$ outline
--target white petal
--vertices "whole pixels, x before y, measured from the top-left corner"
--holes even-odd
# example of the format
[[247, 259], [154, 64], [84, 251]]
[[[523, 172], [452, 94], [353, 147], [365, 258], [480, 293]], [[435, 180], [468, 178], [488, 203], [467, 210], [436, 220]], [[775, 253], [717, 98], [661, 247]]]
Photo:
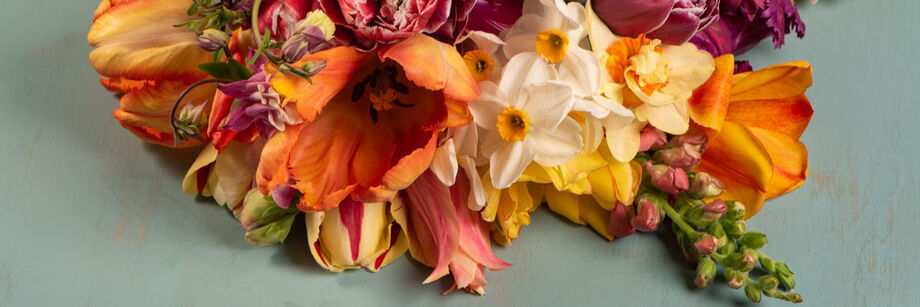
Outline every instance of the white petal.
[[631, 123], [622, 128], [613, 130], [609, 129], [606, 132], [606, 137], [608, 148], [615, 159], [621, 162], [626, 162], [630, 161], [634, 158], [638, 151], [640, 143], [640, 132], [645, 127], [645, 123], [634, 119]]
[[430, 167], [431, 171], [435, 174], [442, 183], [447, 186], [453, 186], [455, 182], [458, 169], [458, 164], [456, 151], [453, 139], [447, 139], [444, 144], [436, 148]]
[[476, 46], [476, 48], [492, 56], [504, 43], [499, 37], [491, 33], [482, 31], [472, 31], [468, 34], [467, 39], [471, 40]]
[[604, 132], [601, 120], [589, 115], [590, 116], [586, 116], [585, 125], [581, 133], [583, 140], [583, 145], [581, 153], [587, 154], [596, 151], [604, 137]]
[[569, 2], [566, 6], [565, 15], [579, 25], [577, 29], [569, 31], [567, 34], [570, 40], [570, 46], [576, 45], [587, 36], [586, 29], [582, 25], [586, 25], [585, 8], [582, 4], [576, 2]]
[[607, 116], [610, 112], [609, 103], [598, 103], [595, 98], [600, 96], [595, 97], [581, 98], [576, 98], [573, 106], [573, 110], [577, 111], [586, 112], [591, 117], [599, 118], [603, 118]]
[[460, 165], [466, 174], [466, 176], [469, 180], [471, 192], [469, 196], [468, 205], [469, 209], [476, 211], [482, 210], [486, 202], [486, 194], [484, 190], [482, 180], [478, 172], [473, 158], [466, 156], [459, 158]]
[[505, 56], [509, 59], [520, 53], [535, 51], [535, 40], [539, 31], [545, 30], [551, 28], [547, 19], [539, 15], [525, 13], [504, 33], [505, 43], [502, 49]]
[[478, 153], [478, 128], [474, 125], [467, 125], [453, 129], [453, 139], [455, 143], [457, 155], [464, 156], [476, 157]]
[[686, 103], [677, 103], [661, 107], [656, 107], [645, 104], [640, 105], [633, 110], [636, 114], [637, 118], [644, 118], [655, 127], [667, 133], [679, 135], [685, 133], [689, 127], [689, 117], [686, 111]]
[[[545, 61], [541, 55], [533, 52], [529, 52], [519, 54], [510, 59], [504, 68], [499, 86], [500, 91], [513, 101], [519, 101], [517, 98], [523, 88], [530, 84], [558, 79], [557, 73], [555, 68]], [[509, 104], [517, 106], [514, 102]]]
[[535, 154], [535, 147], [533, 143], [525, 141], [521, 142], [504, 142], [490, 157], [490, 174], [493, 186], [497, 189], [504, 189], [510, 187], [524, 171], [528, 164], [533, 161]]
[[487, 130], [496, 129], [498, 116], [503, 110], [509, 106], [508, 98], [493, 82], [485, 81], [479, 84], [481, 95], [475, 100], [469, 103], [470, 110], [477, 125]]
[[618, 130], [632, 123], [636, 118], [631, 111], [620, 105], [615, 105], [619, 107], [614, 107], [606, 118], [600, 119], [605, 129], [610, 130]]
[[527, 95], [526, 102], [520, 107], [526, 114], [530, 121], [532, 126], [551, 130], [555, 128], [565, 119], [575, 103], [571, 88], [567, 85], [557, 81], [549, 81], [547, 82], [534, 84], [527, 86], [524, 95]]
[[482, 130], [480, 134], [479, 133], [480, 139], [481, 153], [486, 157], [491, 157], [496, 152], [502, 148], [507, 142], [501, 138], [499, 133], [496, 128], [492, 130]]
[[567, 49], [567, 54], [560, 63], [558, 68], [560, 80], [572, 86], [575, 95], [581, 97], [588, 97], [594, 95], [598, 90], [600, 86], [601, 67], [596, 55], [589, 51], [576, 47]]
[[549, 131], [543, 130], [537, 131], [527, 136], [535, 142], [537, 151], [534, 160], [539, 164], [546, 167], [551, 167], [560, 165], [568, 161], [577, 155], [581, 151], [582, 143], [582, 139], [580, 135], [581, 127], [574, 119], [566, 117], [556, 129]]

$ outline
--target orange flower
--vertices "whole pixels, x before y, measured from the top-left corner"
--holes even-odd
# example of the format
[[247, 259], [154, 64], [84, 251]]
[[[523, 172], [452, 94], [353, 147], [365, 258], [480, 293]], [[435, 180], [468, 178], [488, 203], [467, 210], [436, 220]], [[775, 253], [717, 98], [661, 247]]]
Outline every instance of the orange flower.
[[370, 53], [359, 52], [355, 47], [338, 47], [304, 57], [303, 61], [325, 61], [327, 67], [311, 79], [312, 83], [300, 78], [289, 78], [278, 72], [272, 80], [272, 86], [286, 98], [284, 103], [295, 103], [300, 114], [307, 122], [274, 135], [266, 144], [256, 176], [260, 191], [266, 195], [279, 186], [289, 184], [303, 194], [298, 208], [305, 211], [323, 211], [334, 207], [349, 195], [358, 202], [379, 202], [391, 199], [397, 191], [407, 187], [429, 166], [436, 147], [438, 134], [443, 128], [462, 126], [471, 121], [467, 103], [479, 95], [478, 89], [462, 58], [452, 46], [437, 41], [430, 37], [419, 34], [395, 44], [381, 47]]
[[[168, 146], [174, 146], [173, 132], [169, 122], [169, 115], [175, 101], [183, 90], [193, 83], [207, 77], [197, 66], [210, 60], [210, 54], [197, 46], [195, 34], [173, 26], [191, 19], [186, 13], [190, 2], [186, 0], [103, 0], [95, 12], [94, 21], [87, 37], [89, 44], [96, 48], [90, 54], [91, 64], [102, 77], [100, 81], [108, 89], [122, 94], [120, 107], [114, 111], [114, 115], [124, 127], [146, 141]], [[184, 100], [184, 104], [198, 105], [210, 100], [214, 96], [215, 86], [209, 85], [197, 88]], [[179, 147], [193, 146], [202, 143], [194, 139], [178, 142]]]
[[803, 62], [794, 62], [775, 65], [751, 72], [732, 75], [734, 58], [730, 55], [716, 59], [716, 71], [708, 82], [698, 89], [689, 104], [691, 118], [698, 124], [709, 129], [710, 141], [697, 170], [706, 172], [722, 180], [727, 187], [721, 198], [741, 201], [746, 207], [746, 219], [758, 212], [764, 200], [784, 194], [802, 185], [807, 175], [808, 168], [806, 147], [798, 140], [810, 121], [814, 110], [804, 93], [812, 83], [812, 70], [810, 64]]

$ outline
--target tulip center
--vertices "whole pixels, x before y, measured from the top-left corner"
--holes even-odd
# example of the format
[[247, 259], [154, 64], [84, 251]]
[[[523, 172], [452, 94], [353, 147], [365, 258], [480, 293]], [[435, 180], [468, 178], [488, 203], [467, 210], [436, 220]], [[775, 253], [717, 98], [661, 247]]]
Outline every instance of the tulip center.
[[396, 66], [390, 65], [375, 69], [372, 73], [367, 75], [362, 81], [355, 84], [351, 97], [353, 102], [358, 102], [367, 92], [370, 103], [369, 111], [372, 121], [376, 123], [379, 118], [379, 112], [389, 110], [396, 106], [408, 108], [415, 105], [404, 103], [399, 100], [399, 94], [405, 95], [409, 94], [409, 88], [398, 80], [399, 72]]
[[536, 44], [536, 52], [544, 57], [548, 61], [552, 63], [559, 63], [566, 55], [567, 48], [569, 41], [566, 34], [556, 30], [545, 30], [538, 32], [535, 42]]
[[496, 125], [500, 134], [501, 138], [508, 142], [523, 141], [527, 135], [530, 122], [525, 112], [514, 107], [506, 107], [499, 115], [498, 120]]
[[487, 52], [477, 49], [466, 53], [463, 57], [468, 69], [471, 73], [476, 81], [477, 82], [487, 81], [494, 69], [494, 62]]

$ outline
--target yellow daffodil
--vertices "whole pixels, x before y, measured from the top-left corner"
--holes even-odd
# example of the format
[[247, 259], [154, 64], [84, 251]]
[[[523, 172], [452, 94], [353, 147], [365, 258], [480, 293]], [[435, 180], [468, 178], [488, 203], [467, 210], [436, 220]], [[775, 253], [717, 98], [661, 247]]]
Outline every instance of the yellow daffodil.
[[687, 103], [695, 89], [707, 81], [714, 70], [714, 61], [710, 55], [689, 43], [676, 46], [662, 44], [659, 40], [645, 38], [642, 34], [638, 37], [616, 37], [610, 30], [595, 14], [589, 4], [586, 15], [589, 40], [594, 52], [598, 57], [603, 68], [601, 89], [604, 97], [632, 111], [636, 118], [621, 127], [606, 127], [606, 136], [609, 149], [613, 157], [622, 162], [630, 161], [638, 151], [640, 140], [640, 131], [648, 124], [670, 134], [683, 134], [689, 129], [689, 117]]

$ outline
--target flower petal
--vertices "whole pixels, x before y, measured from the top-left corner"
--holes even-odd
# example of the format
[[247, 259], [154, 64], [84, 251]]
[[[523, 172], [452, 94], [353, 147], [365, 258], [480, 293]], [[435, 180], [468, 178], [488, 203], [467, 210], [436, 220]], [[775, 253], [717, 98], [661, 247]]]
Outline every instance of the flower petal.
[[527, 85], [553, 80], [558, 78], [556, 69], [544, 60], [541, 55], [533, 52], [519, 54], [510, 59], [504, 68], [501, 81], [499, 83], [499, 89], [512, 101], [510, 105], [521, 108], [517, 102], [522, 98], [527, 96], [522, 94]]
[[732, 79], [734, 68], [734, 55], [728, 54], [719, 57], [715, 59], [715, 70], [708, 81], [694, 91], [694, 94], [688, 102], [689, 115], [693, 121], [702, 126], [719, 131], [725, 118], [729, 108], [730, 95], [732, 86]]
[[755, 127], [780, 133], [795, 139], [798, 139], [808, 126], [813, 114], [813, 110], [809, 101], [805, 95], [797, 95], [792, 97], [767, 100], [758, 100], [732, 101], [727, 110], [726, 120], [742, 124], [749, 127]]
[[[533, 161], [537, 151], [536, 144], [526, 141], [505, 143], [494, 152], [490, 157], [490, 175], [492, 179], [493, 186], [498, 189], [504, 189], [510, 187], [519, 177], [530, 162]], [[499, 138], [496, 134], [492, 138]], [[496, 132], [491, 133], [498, 134]]]
[[329, 101], [343, 90], [354, 74], [368, 63], [372, 58], [370, 54], [358, 52], [356, 48], [344, 46], [325, 50], [314, 54], [307, 55], [293, 66], [298, 66], [309, 61], [326, 62], [325, 68], [311, 78], [311, 82], [303, 78], [295, 76], [289, 77], [281, 73], [272, 65], [266, 65], [266, 74], [274, 74], [271, 80], [272, 87], [281, 95], [285, 97], [285, 103], [296, 103], [298, 111], [306, 121], [313, 121]]
[[796, 96], [804, 93], [806, 89], [812, 85], [812, 68], [808, 62], [797, 61], [769, 66], [746, 75], [738, 80], [733, 84], [731, 96], [732, 101], [781, 99]]
[[600, 87], [600, 78], [601, 70], [600, 63], [596, 55], [590, 51], [585, 50], [578, 47], [568, 48], [566, 57], [561, 62], [558, 67], [559, 79], [572, 87], [573, 92], [576, 96], [583, 97], [589, 97], [594, 95]]
[[751, 132], [755, 135], [770, 155], [773, 165], [773, 175], [766, 189], [766, 198], [772, 198], [784, 194], [797, 188], [803, 184], [808, 172], [808, 163], [807, 150], [803, 144], [788, 136], [775, 132], [758, 128], [748, 127]]
[[611, 154], [617, 161], [626, 162], [632, 160], [638, 152], [640, 141], [640, 135], [641, 131], [645, 126], [644, 122], [637, 120], [633, 120], [627, 125], [619, 129], [607, 129], [606, 134], [606, 141]]
[[532, 160], [545, 167], [553, 167], [565, 163], [574, 157], [580, 152], [582, 145], [582, 140], [580, 134], [581, 128], [576, 121], [570, 118], [566, 117], [558, 127], [553, 131], [548, 131], [541, 133], [533, 133], [527, 136], [534, 139], [536, 150], [536, 154]]
[[696, 170], [706, 172], [722, 181], [726, 186], [725, 192], [720, 198], [742, 201], [747, 208], [747, 217], [753, 216], [759, 209], [764, 199], [764, 195], [773, 175], [773, 164], [768, 152], [751, 131], [742, 125], [726, 121], [723, 125], [723, 129], [717, 137], [711, 139], [699, 165]]

